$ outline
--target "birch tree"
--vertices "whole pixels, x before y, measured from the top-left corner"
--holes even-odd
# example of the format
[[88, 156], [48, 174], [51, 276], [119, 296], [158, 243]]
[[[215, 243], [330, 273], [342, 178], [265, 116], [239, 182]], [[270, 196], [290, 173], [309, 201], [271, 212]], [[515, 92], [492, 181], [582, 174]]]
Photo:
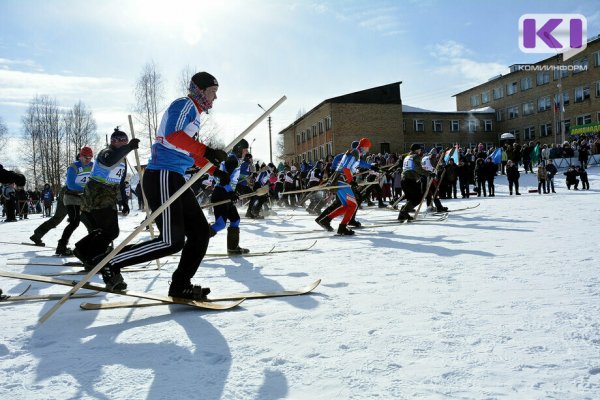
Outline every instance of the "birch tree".
[[67, 111], [64, 116], [64, 125], [66, 142], [65, 155], [65, 161], [67, 165], [73, 161], [81, 148], [87, 145], [93, 148], [95, 153], [99, 150], [100, 139], [97, 133], [97, 125], [92, 113], [83, 102], [79, 101], [73, 108]]
[[148, 135], [150, 147], [152, 145], [153, 139], [156, 135], [159, 123], [159, 114], [162, 110], [163, 106], [163, 101], [164, 85], [162, 77], [155, 63], [151, 61], [144, 66], [141, 74], [136, 84], [135, 93], [136, 104], [135, 109], [137, 119], [143, 127], [143, 132]]

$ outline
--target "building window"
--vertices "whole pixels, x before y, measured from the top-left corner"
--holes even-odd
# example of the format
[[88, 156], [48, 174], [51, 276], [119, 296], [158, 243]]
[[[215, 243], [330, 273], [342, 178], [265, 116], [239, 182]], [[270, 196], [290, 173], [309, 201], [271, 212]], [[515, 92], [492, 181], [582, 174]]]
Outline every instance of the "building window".
[[519, 117], [519, 108], [518, 106], [515, 106], [507, 108], [508, 119], [514, 119]]
[[596, 97], [600, 97], [600, 81], [599, 81], [595, 83], [595, 93]]
[[553, 74], [554, 80], [559, 80], [563, 78], [565, 78], [569, 76], [569, 72], [567, 68], [565, 68], [560, 70], [555, 68]]
[[539, 112], [549, 110], [551, 107], [551, 100], [550, 96], [548, 96], [538, 99], [538, 110]]
[[583, 87], [577, 87], [575, 90], [575, 103], [581, 102], [587, 99], [589, 99], [590, 95], [590, 90], [589, 86], [584, 86], [586, 87], [581, 86]]
[[478, 125], [478, 121], [473, 119], [469, 119], [467, 122], [468, 126], [468, 131], [469, 133], [473, 133], [477, 131]]
[[535, 109], [534, 106], [533, 101], [529, 101], [531, 102], [523, 103], [523, 115], [529, 115], [533, 114]]
[[488, 103], [490, 100], [490, 92], [488, 91], [486, 91], [481, 94], [482, 102], [484, 104]]
[[530, 140], [535, 138], [535, 127], [528, 127], [524, 129], [524, 140]]
[[484, 120], [484, 131], [487, 132], [491, 132], [492, 130], [493, 125], [492, 124], [492, 120]]
[[474, 95], [470, 97], [470, 101], [471, 107], [476, 107], [480, 105], [479, 95]]
[[460, 121], [458, 120], [452, 120], [450, 123], [451, 132], [459, 132], [460, 130]]
[[319, 134], [325, 133], [324, 132], [324, 121], [319, 121], [318, 124], [318, 128]]
[[552, 134], [552, 124], [548, 123], [547, 124], [541, 125], [540, 128], [540, 136], [542, 137], [551, 136]]
[[[562, 97], [563, 105], [567, 106], [570, 102], [570, 99], [568, 91], [564, 91], [566, 92], [563, 92]], [[557, 105], [560, 105], [561, 97], [560, 95], [555, 95], [554, 97], [554, 101], [555, 101]]]
[[537, 77], [536, 80], [537, 86], [542, 86], [540, 85], [548, 84], [550, 80], [550, 75], [549, 71], [540, 71], [537, 73]]
[[506, 119], [506, 110], [504, 109], [498, 109], [496, 113], [497, 121], [502, 121]]
[[312, 137], [316, 137], [317, 135], [317, 126], [316, 124], [311, 127]]
[[301, 142], [301, 135], [297, 135], [297, 144], [300, 144]]
[[380, 144], [380, 153], [383, 154], [388, 154], [391, 152], [391, 148], [390, 143], [384, 142]]
[[591, 114], [584, 114], [586, 115], [578, 116], [576, 118], [576, 125], [581, 125], [590, 124], [592, 121]]
[[415, 132], [424, 132], [424, 120], [414, 120], [414, 128]]
[[325, 158], [325, 147], [326, 146], [322, 145], [320, 146], [319, 147], [319, 159], [322, 160]]
[[512, 95], [516, 93], [517, 91], [517, 82], [513, 82], [508, 84], [507, 85], [507, 95]]
[[514, 130], [515, 129], [507, 131], [515, 136], [515, 140], [518, 142], [520, 139], [520, 134], [519, 130]]
[[326, 150], [327, 154], [325, 155], [329, 156], [327, 155], [332, 155], [333, 153], [332, 147], [332, 143], [330, 142], [329, 141], [326, 145]]
[[315, 150], [314, 148], [312, 152], [313, 154], [313, 159], [315, 162], [318, 161], [319, 157], [318, 159], [318, 150], [316, 147]]
[[521, 79], [521, 91], [524, 91], [532, 88], [533, 87], [532, 82], [532, 78], [529, 76], [528, 76]]
[[573, 75], [575, 75], [581, 72], [586, 71], [587, 71], [588, 67], [588, 60], [587, 56], [582, 58], [574, 61], [573, 64]]
[[442, 126], [442, 121], [440, 120], [433, 120], [432, 122], [432, 126], [433, 132], [441, 132], [443, 131]]
[[503, 96], [503, 87], [501, 86], [494, 88], [492, 93], [494, 101], [502, 98]]
[[302, 142], [303, 144], [306, 140], [305, 132], [302, 132]]
[[326, 131], [331, 129], [332, 127], [332, 121], [331, 116], [327, 116], [325, 119], [325, 129]]

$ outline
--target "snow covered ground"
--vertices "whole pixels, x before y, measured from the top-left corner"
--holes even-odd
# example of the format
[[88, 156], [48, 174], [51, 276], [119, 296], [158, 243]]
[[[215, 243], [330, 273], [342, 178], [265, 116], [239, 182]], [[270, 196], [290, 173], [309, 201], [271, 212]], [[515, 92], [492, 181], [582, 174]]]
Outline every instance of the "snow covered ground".
[[[322, 283], [312, 295], [281, 299], [249, 300], [232, 312], [205, 312], [185, 306], [160, 306], [144, 308], [89, 311], [79, 310], [81, 301], [129, 300], [116, 294], [67, 301], [49, 321], [39, 326], [36, 321], [52, 306], [52, 302], [0, 303], [0, 399], [318, 399], [413, 398], [436, 399], [600, 399], [600, 288], [597, 235], [600, 206], [600, 168], [589, 168], [591, 191], [567, 191], [561, 174], [557, 181], [557, 195], [527, 194], [527, 188], [536, 186], [533, 175], [521, 175], [522, 196], [508, 196], [505, 177], [496, 177], [497, 197], [444, 201], [450, 209], [482, 203], [477, 209], [451, 214], [446, 222], [392, 226], [362, 230], [354, 237], [335, 237], [325, 232], [282, 233], [278, 231], [317, 227], [304, 211], [280, 211], [296, 217], [243, 223], [242, 244], [255, 251], [271, 248], [300, 248], [318, 240], [313, 250], [243, 259], [205, 259], [198, 272], [197, 282], [212, 288], [214, 294], [296, 288], [322, 277]], [[39, 248], [0, 243], [0, 269], [34, 274], [56, 272], [58, 267], [10, 265], [16, 261], [40, 260], [51, 252]], [[166, 294], [174, 264], [167, 264], [162, 270], [125, 274], [130, 289]], [[26, 221], [0, 224], [0, 240], [18, 243], [26, 240], [43, 219], [37, 214]], [[395, 212], [368, 208], [358, 215], [363, 224], [396, 217]], [[0, 277], [0, 288], [11, 295], [22, 291], [29, 283]], [[33, 282], [30, 293], [65, 293], [68, 288]], [[130, 232], [143, 217], [142, 213], [121, 219], [122, 230]], [[223, 232], [210, 243], [209, 252], [225, 251], [225, 236]], [[43, 238], [54, 246], [65, 223]], [[71, 242], [84, 235], [81, 225]]]

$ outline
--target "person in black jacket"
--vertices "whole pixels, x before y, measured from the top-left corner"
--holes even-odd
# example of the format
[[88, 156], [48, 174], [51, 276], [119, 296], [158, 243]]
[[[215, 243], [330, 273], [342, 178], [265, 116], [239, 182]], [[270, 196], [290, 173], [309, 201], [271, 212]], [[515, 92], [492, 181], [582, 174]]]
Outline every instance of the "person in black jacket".
[[578, 166], [576, 169], [577, 173], [579, 174], [582, 185], [582, 190], [589, 190], [589, 183], [587, 171], [581, 166]]
[[519, 180], [520, 174], [518, 169], [518, 165], [511, 160], [508, 160], [506, 167], [506, 175], [508, 180], [509, 190], [509, 194], [512, 195], [513, 193], [513, 185], [514, 187], [516, 195], [520, 195], [519, 190]]
[[547, 174], [546, 185], [547, 192], [550, 193], [550, 191], [555, 194], [554, 181], [554, 177], [558, 171], [556, 167], [553, 163], [553, 162], [552, 158], [547, 160], [546, 170]]
[[484, 159], [480, 158], [476, 160], [475, 175], [477, 186], [477, 195], [479, 198], [482, 194], [485, 198], [487, 195], [485, 184], [486, 180], [486, 168], [484, 164]]
[[577, 179], [578, 173], [573, 166], [569, 166], [568, 170], [567, 171], [563, 173], [566, 177], [566, 184], [569, 191], [573, 185], [574, 186], [574, 190], [579, 190], [578, 188], [579, 180]]
[[462, 198], [469, 198], [470, 192], [469, 184], [471, 179], [471, 168], [466, 163], [465, 157], [461, 157], [459, 160], [459, 163], [456, 170], [457, 174]]
[[491, 157], [487, 157], [484, 163], [485, 173], [485, 177], [488, 187], [488, 193], [489, 197], [495, 197], [495, 187], [494, 182], [497, 170], [497, 165], [492, 161]]

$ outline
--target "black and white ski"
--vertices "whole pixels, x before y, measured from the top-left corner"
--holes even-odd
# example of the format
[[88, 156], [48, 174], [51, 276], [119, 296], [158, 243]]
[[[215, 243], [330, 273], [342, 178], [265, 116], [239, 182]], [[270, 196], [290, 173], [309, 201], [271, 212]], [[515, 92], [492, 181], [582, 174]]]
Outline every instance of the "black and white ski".
[[[6, 295], [0, 299], [0, 304], [3, 302], [34, 301], [43, 300], [43, 301], [50, 300], [57, 300], [61, 299], [64, 295], [64, 293], [56, 293], [52, 294], [25, 295], [15, 295], [17, 296]], [[99, 294], [98, 290], [93, 292], [85, 293], [78, 293], [71, 296], [71, 298], [85, 298], [97, 296]]]
[[[266, 292], [254, 292], [224, 295], [207, 298], [206, 302], [237, 301], [243, 299], [249, 300], [254, 299], [261, 299], [283, 297], [298, 296], [307, 294], [311, 292], [320, 284], [321, 280], [319, 279], [306, 286], [293, 290], [289, 290]], [[96, 303], [83, 303], [79, 306], [83, 309], [90, 310], [141, 307], [146, 307], [170, 304], [158, 301], [144, 301], [142, 302], [118, 302]]]
[[[477, 204], [473, 206], [456, 209], [449, 210], [446, 212], [445, 213], [449, 212], [456, 212], [470, 210], [479, 207], [480, 203], [477, 203]], [[444, 214], [444, 213], [433, 213], [435, 215], [439, 215]]]
[[[215, 310], [225, 310], [233, 308], [242, 303], [246, 299], [240, 299], [226, 304], [206, 301], [198, 301], [181, 298], [166, 296], [162, 296], [144, 292], [140, 292], [128, 290], [120, 291], [112, 291], [107, 289], [103, 286], [98, 284], [87, 282], [81, 288], [92, 290], [145, 299], [157, 301], [170, 304], [182, 304], [202, 309]], [[73, 287], [80, 282], [60, 279], [51, 277], [36, 275], [24, 274], [2, 271], [0, 271], [0, 276], [17, 279], [34, 281]]]

